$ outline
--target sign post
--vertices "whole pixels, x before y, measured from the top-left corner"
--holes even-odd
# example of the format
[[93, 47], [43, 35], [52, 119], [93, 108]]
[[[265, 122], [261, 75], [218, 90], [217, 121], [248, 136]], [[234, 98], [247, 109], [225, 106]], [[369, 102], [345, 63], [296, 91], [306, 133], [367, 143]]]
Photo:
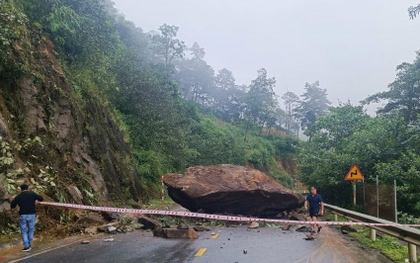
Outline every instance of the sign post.
[[395, 222], [398, 223], [398, 218], [397, 203], [397, 186], [395, 178], [394, 181], [394, 197], [395, 213]]
[[356, 184], [353, 180], [352, 184], [353, 186], [353, 205], [356, 206], [356, 202], [357, 204], [356, 199]]
[[355, 182], [358, 181], [364, 181], [364, 177], [360, 170], [360, 169], [357, 165], [353, 165], [350, 169], [346, 175], [344, 179], [346, 181], [350, 181], [352, 182], [353, 190], [353, 201], [354, 207], [356, 204], [356, 186]]

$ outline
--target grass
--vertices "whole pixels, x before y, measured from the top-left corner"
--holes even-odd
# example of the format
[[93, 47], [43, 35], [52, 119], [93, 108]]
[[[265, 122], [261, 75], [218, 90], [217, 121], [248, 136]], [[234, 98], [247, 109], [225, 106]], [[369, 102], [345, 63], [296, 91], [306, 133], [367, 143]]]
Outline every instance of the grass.
[[0, 244], [7, 243], [13, 241], [19, 240], [20, 236], [19, 232], [12, 232], [14, 233], [1, 234], [0, 237]]
[[[368, 247], [373, 248], [378, 250], [382, 253], [388, 258], [394, 262], [399, 263], [405, 263], [408, 258], [408, 247], [400, 242], [397, 238], [390, 236], [386, 236], [382, 237], [378, 235], [375, 242], [370, 239], [370, 228], [362, 226], [354, 226], [353, 228], [357, 230], [357, 232], [351, 232], [349, 235], [360, 243]], [[334, 220], [334, 214], [327, 214], [325, 217], [326, 220]], [[338, 222], [343, 222], [348, 221], [343, 217], [338, 216]]]
[[383, 237], [377, 235], [377, 239], [375, 242], [370, 239], [370, 229], [366, 227], [355, 227], [359, 232], [350, 233], [350, 236], [354, 238], [359, 242], [367, 246], [381, 251], [384, 255], [390, 259], [395, 262], [407, 262], [405, 261], [408, 257], [408, 247], [401, 244], [397, 238], [391, 236], [387, 236]]
[[172, 199], [167, 196], [165, 196], [164, 202], [162, 205], [162, 200], [160, 199], [152, 199], [146, 204], [145, 204], [144, 208], [149, 209], [155, 209], [174, 205], [175, 203]]

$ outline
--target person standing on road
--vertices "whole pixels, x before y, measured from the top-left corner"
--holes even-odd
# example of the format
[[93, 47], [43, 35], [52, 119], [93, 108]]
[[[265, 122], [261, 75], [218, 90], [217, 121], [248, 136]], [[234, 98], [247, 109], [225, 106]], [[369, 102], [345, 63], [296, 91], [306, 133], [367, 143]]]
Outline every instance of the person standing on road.
[[[306, 210], [308, 210], [308, 205], [309, 207], [309, 214], [312, 220], [312, 221], [316, 222], [318, 217], [323, 215], [324, 213], [324, 204], [322, 200], [322, 198], [317, 192], [317, 188], [313, 185], [310, 189], [310, 193], [306, 198], [304, 205]], [[315, 228], [316, 230], [317, 225], [318, 224], [314, 223], [312, 231], [312, 234], [315, 233]], [[318, 234], [319, 233], [323, 226], [319, 226], [317, 230]]]
[[20, 209], [19, 213], [20, 215], [19, 224], [21, 232], [21, 235], [24, 247], [22, 251], [30, 251], [33, 239], [36, 220], [36, 211], [35, 206], [37, 201], [43, 201], [43, 197], [29, 190], [29, 186], [23, 183], [20, 187], [22, 192], [19, 195], [12, 197], [11, 206], [13, 210], [18, 204]]

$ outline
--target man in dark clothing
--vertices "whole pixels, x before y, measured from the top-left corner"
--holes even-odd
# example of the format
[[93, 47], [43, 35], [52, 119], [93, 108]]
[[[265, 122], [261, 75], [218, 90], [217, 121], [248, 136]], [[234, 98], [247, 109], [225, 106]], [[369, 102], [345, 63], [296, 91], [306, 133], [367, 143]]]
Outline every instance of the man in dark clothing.
[[[317, 188], [313, 186], [310, 189], [310, 193], [307, 197], [304, 205], [306, 210], [308, 210], [308, 205], [309, 207], [309, 213], [312, 220], [312, 221], [316, 222], [319, 216], [324, 214], [324, 204], [322, 200], [322, 198], [317, 192]], [[315, 233], [315, 228], [316, 230], [317, 225], [318, 224], [314, 223], [312, 233]], [[321, 231], [322, 226], [319, 226], [317, 232]]]
[[20, 186], [21, 190], [21, 193], [15, 197], [12, 197], [11, 208], [14, 209], [18, 204], [20, 208], [19, 212], [20, 216], [19, 222], [24, 249], [22, 251], [31, 251], [31, 245], [33, 240], [35, 224], [36, 220], [36, 215], [35, 217], [36, 211], [35, 206], [37, 201], [43, 201], [43, 197], [29, 190], [28, 185], [24, 184]]

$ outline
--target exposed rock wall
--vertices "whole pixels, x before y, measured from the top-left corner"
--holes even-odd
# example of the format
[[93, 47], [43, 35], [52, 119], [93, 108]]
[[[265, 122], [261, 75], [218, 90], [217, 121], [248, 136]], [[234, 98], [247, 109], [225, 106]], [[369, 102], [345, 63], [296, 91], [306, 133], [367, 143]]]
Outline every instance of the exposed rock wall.
[[[83, 91], [75, 94], [71, 76], [66, 76], [65, 71], [60, 64], [60, 60], [52, 42], [35, 29], [26, 29], [19, 40], [9, 47], [14, 59], [9, 61], [11, 74], [0, 74], [0, 135], [13, 149], [14, 163], [6, 168], [10, 170], [16, 170], [23, 167], [28, 167], [29, 171], [16, 175], [16, 180], [20, 179], [31, 184], [32, 180], [39, 181], [43, 179], [38, 176], [41, 169], [48, 168], [54, 183], [48, 186], [45, 193], [54, 200], [60, 199], [60, 201], [106, 204], [110, 202], [124, 203], [128, 200], [140, 201], [141, 186], [139, 178], [131, 158], [131, 150], [127, 144], [111, 111], [101, 97], [93, 92], [84, 90], [84, 86], [77, 88]], [[11, 193], [7, 191], [7, 182], [3, 175], [0, 191], [0, 206], [3, 210], [7, 208], [6, 201]], [[41, 142], [22, 152], [13, 148], [15, 144], [23, 145], [24, 140], [39, 137]]]

